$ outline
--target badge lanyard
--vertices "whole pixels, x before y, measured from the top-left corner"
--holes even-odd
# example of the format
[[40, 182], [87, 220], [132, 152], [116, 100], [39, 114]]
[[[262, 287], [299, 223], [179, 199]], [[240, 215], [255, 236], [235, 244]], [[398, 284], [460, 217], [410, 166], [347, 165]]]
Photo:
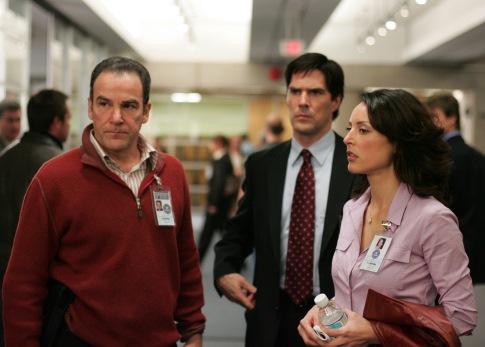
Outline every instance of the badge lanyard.
[[155, 222], [157, 226], [175, 226], [175, 221], [173, 211], [171, 198], [171, 194], [169, 188], [162, 186], [162, 182], [159, 176], [153, 175], [157, 183], [155, 186], [151, 184], [150, 188], [152, 197], [152, 202], [154, 213], [155, 218]]
[[[378, 272], [379, 269], [392, 241], [392, 237], [388, 237], [380, 235], [375, 235], [370, 245], [365, 258], [360, 266], [360, 269], [373, 272]], [[390, 221], [383, 221], [381, 225], [385, 227], [384, 231], [387, 231], [391, 225]]]

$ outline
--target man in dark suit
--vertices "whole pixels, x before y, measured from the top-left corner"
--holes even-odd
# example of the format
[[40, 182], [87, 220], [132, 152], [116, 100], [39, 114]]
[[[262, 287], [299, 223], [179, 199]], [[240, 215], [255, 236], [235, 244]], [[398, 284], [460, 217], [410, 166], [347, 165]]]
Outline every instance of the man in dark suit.
[[[52, 89], [44, 89], [32, 96], [29, 100], [27, 107], [27, 112], [29, 131], [24, 133], [19, 142], [6, 148], [0, 156], [0, 208], [0, 282], [3, 287], [3, 280], [11, 252], [24, 196], [31, 181], [38, 169], [47, 161], [63, 152], [63, 144], [68, 138], [70, 126], [71, 109], [69, 99], [63, 92]], [[3, 323], [0, 315], [0, 346], [3, 346]], [[3, 302], [0, 297], [0, 307]], [[20, 120], [20, 110], [18, 110], [19, 116]]]
[[[289, 63], [285, 73], [287, 88], [287, 102], [293, 133], [293, 138], [272, 148], [256, 152], [246, 160], [246, 177], [243, 183], [244, 193], [235, 216], [225, 225], [223, 237], [215, 246], [216, 255], [214, 271], [215, 284], [218, 291], [232, 301], [246, 308], [246, 347], [295, 346], [305, 346], [297, 331], [299, 322], [313, 304], [313, 297], [322, 292], [332, 297], [334, 292], [331, 274], [331, 263], [336, 245], [343, 205], [349, 198], [355, 178], [347, 171], [346, 148], [341, 137], [331, 130], [332, 120], [336, 118], [344, 93], [344, 76], [341, 67], [335, 62], [320, 54], [308, 52]], [[291, 208], [296, 179], [304, 161], [300, 154], [303, 149], [310, 150], [314, 176], [314, 222], [313, 255], [313, 284], [311, 292], [302, 302], [295, 303], [288, 293], [285, 282]], [[255, 251], [254, 280], [252, 284], [239, 274], [246, 258]]]
[[204, 225], [198, 240], [198, 246], [200, 261], [202, 263], [215, 232], [222, 231], [223, 225], [229, 217], [229, 212], [233, 198], [237, 194], [239, 187], [237, 183], [232, 192], [228, 191], [231, 178], [236, 180], [228, 150], [229, 142], [227, 138], [221, 135], [217, 135], [209, 142], [209, 148], [212, 154], [208, 186], [207, 207]]
[[[485, 174], [485, 159], [482, 154], [470, 146], [466, 144], [460, 133], [460, 109], [458, 100], [450, 92], [437, 92], [426, 100], [427, 106], [436, 116], [444, 130], [444, 140], [451, 146], [450, 157], [454, 162], [449, 182], [451, 203], [450, 208], [455, 214], [459, 221], [460, 230], [463, 234], [463, 240], [466, 252], [469, 258], [469, 266], [474, 288], [478, 311], [482, 312], [485, 307], [485, 269], [483, 265], [485, 261], [485, 253], [483, 249], [485, 242], [485, 205], [483, 201], [485, 194], [485, 185], [483, 181]], [[471, 336], [464, 336], [460, 337], [461, 342], [464, 347], [481, 346], [485, 340], [485, 325], [483, 320], [479, 320], [478, 324]]]
[[451, 147], [450, 156], [454, 163], [450, 180], [451, 209], [458, 218], [461, 232], [462, 232], [465, 249], [469, 258], [469, 265], [472, 279], [474, 284], [485, 284], [485, 254], [484, 250], [485, 240], [485, 205], [483, 201], [485, 194], [485, 186], [484, 182], [485, 172], [485, 157], [473, 148], [466, 144], [460, 133], [460, 114], [459, 103], [452, 93], [446, 92], [438, 92], [427, 99], [426, 103], [430, 110], [435, 113], [444, 130], [444, 138]]

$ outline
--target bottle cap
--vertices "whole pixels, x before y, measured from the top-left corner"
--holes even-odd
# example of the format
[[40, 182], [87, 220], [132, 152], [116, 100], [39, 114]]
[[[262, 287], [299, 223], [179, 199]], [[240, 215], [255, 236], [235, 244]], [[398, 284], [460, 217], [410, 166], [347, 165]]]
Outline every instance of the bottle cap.
[[325, 307], [328, 303], [329, 301], [326, 295], [324, 294], [318, 294], [314, 299], [315, 304], [320, 308], [321, 308]]

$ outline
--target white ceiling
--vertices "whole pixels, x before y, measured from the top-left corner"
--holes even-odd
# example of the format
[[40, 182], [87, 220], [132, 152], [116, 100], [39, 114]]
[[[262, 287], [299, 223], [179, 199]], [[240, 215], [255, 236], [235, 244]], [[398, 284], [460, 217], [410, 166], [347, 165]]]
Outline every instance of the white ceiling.
[[[300, 38], [306, 42], [307, 50], [321, 52], [343, 64], [462, 64], [485, 61], [485, 0], [428, 0], [426, 5], [418, 5], [412, 0], [253, 0], [192, 0], [179, 0], [191, 25], [191, 34], [181, 33], [170, 6], [177, 0], [142, 0], [130, 1], [108, 0], [43, 0], [86, 31], [112, 47], [116, 51], [133, 50], [145, 60], [153, 62], [191, 62], [258, 63], [273, 64], [285, 62], [288, 58], [279, 55], [279, 41], [285, 38]], [[366, 46], [363, 52], [358, 52], [358, 41], [398, 10], [404, 3], [409, 7], [410, 15], [407, 19], [398, 18], [398, 28], [382, 38], [378, 37], [375, 46]]]
[[204, 62], [244, 62], [248, 60], [249, 47], [252, 1], [244, 0], [235, 1], [221, 0], [189, 0], [179, 1], [180, 7], [190, 28], [188, 32], [183, 32], [177, 18], [181, 14], [174, 11], [174, 0], [136, 0], [136, 6], [130, 1], [108, 0], [83, 0], [89, 7], [108, 23], [144, 58], [149, 61]]

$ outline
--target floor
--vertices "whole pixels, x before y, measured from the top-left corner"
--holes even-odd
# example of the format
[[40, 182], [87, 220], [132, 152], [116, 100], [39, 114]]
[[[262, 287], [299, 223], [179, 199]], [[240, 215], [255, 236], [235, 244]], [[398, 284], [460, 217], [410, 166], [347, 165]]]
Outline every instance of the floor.
[[[205, 258], [202, 264], [202, 270], [205, 300], [205, 304], [203, 311], [207, 318], [206, 329], [203, 336], [203, 343], [204, 347], [244, 347], [244, 337], [246, 326], [244, 315], [244, 309], [240, 306], [227, 300], [227, 298], [219, 296], [214, 287], [213, 280], [213, 271], [214, 255], [213, 246], [220, 237], [216, 236], [212, 242], [212, 245]], [[193, 211], [193, 224], [196, 241], [204, 221], [204, 214]], [[242, 274], [249, 280], [252, 280], [252, 274], [248, 271]]]

